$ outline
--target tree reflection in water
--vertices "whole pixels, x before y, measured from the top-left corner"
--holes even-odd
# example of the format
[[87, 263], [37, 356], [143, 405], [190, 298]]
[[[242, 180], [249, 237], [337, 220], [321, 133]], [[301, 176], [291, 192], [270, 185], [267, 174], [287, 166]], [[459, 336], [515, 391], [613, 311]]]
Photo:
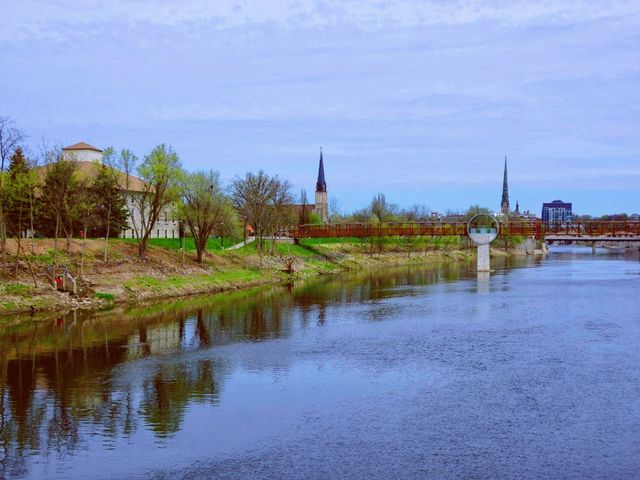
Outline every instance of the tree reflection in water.
[[[186, 411], [193, 405], [219, 403], [228, 362], [211, 354], [197, 356], [199, 351], [215, 352], [218, 346], [239, 342], [253, 342], [289, 336], [293, 327], [303, 329], [318, 328], [331, 322], [331, 305], [354, 303], [410, 294], [409, 290], [399, 291], [396, 287], [422, 285], [455, 279], [472, 274], [467, 267], [445, 265], [440, 268], [429, 269], [410, 267], [321, 279], [287, 287], [274, 287], [133, 308], [126, 311], [75, 313], [52, 319], [6, 319], [0, 337], [0, 477], [21, 477], [28, 473], [29, 455], [73, 455], [82, 447], [84, 435], [100, 435], [107, 441], [130, 436], [140, 428], [149, 429], [161, 440], [179, 431]], [[136, 362], [150, 357], [157, 359], [154, 368], [136, 368]]]

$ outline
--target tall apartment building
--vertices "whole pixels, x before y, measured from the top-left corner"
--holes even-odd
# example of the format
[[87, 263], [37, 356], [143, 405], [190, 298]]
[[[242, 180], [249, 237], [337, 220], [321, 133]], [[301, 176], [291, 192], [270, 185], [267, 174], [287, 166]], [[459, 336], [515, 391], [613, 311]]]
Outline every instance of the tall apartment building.
[[548, 203], [543, 203], [541, 218], [543, 222], [569, 222], [572, 218], [572, 203], [563, 202], [562, 200], [555, 200]]

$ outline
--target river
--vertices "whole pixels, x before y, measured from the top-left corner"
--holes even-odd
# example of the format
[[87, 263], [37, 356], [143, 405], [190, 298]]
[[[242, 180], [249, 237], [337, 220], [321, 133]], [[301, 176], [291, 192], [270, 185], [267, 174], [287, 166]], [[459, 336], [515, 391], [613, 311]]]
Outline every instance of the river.
[[77, 314], [37, 321], [4, 320], [0, 327], [0, 428], [0, 478], [13, 479], [180, 479], [291, 479], [638, 478], [640, 467], [640, 262], [637, 255], [560, 247], [545, 257], [494, 261], [495, 271], [489, 279], [478, 279], [469, 265], [444, 264], [428, 269], [415, 266], [328, 277], [286, 287], [272, 287], [111, 311]]

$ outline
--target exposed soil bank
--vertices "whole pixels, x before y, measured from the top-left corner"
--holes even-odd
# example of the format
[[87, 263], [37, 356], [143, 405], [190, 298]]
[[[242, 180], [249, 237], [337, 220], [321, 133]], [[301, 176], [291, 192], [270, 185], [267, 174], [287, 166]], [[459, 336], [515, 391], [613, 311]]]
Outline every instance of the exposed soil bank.
[[[0, 315], [8, 315], [17, 313], [99, 308], [116, 304], [130, 303], [207, 293], [214, 293], [269, 284], [281, 283], [314, 276], [388, 265], [417, 264], [434, 264], [444, 261], [471, 262], [474, 258], [474, 250], [460, 245], [451, 247], [433, 246], [427, 247], [391, 245], [382, 247], [371, 245], [338, 243], [311, 246], [275, 245], [269, 255], [258, 256], [254, 246], [235, 251], [227, 251], [207, 254], [204, 264], [198, 265], [190, 252], [183, 256], [179, 251], [158, 247], [150, 247], [147, 260], [137, 259], [137, 247], [133, 244], [117, 240], [110, 242], [108, 262], [104, 262], [104, 241], [96, 240], [73, 240], [70, 250], [59, 257], [59, 263], [66, 265], [79, 282], [77, 296], [52, 289], [44, 272], [51, 259], [53, 240], [38, 240], [29, 258], [38, 284], [36, 288], [27, 262], [19, 262], [18, 278], [11, 278], [11, 272], [6, 271], [0, 281]], [[508, 250], [493, 247], [492, 255], [513, 255], [531, 253], [517, 248]], [[287, 274], [290, 265], [293, 271]]]

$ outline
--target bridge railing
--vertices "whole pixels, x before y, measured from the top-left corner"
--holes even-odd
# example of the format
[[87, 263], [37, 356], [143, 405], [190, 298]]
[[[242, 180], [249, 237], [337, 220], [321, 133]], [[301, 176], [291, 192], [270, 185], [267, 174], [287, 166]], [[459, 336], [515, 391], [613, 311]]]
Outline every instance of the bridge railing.
[[636, 237], [640, 236], [640, 222], [634, 221], [578, 221], [576, 222], [546, 222], [541, 224], [543, 236], [594, 237]]
[[[400, 236], [467, 236], [467, 224], [463, 222], [383, 222], [381, 223], [354, 223], [303, 225], [291, 227], [281, 234], [293, 238], [363, 237]], [[590, 237], [640, 237], [640, 222], [634, 221], [547, 222], [536, 220], [526, 221], [517, 220], [499, 222], [499, 235], [504, 237], [521, 236], [543, 239], [547, 236]]]
[[395, 222], [384, 222], [382, 223], [357, 223], [335, 224], [313, 225], [302, 225], [291, 229], [291, 235], [295, 238], [352, 237], [408, 236], [455, 236], [466, 235], [466, 223], [441, 223]]

